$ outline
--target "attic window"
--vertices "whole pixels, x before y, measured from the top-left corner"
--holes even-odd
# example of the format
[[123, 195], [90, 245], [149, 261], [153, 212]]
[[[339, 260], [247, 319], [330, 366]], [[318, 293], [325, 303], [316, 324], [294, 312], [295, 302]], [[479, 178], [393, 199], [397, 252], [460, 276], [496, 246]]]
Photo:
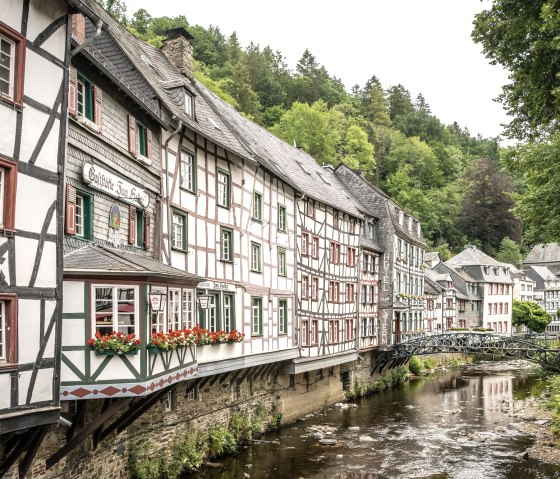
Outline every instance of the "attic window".
[[[193, 117], [194, 117], [194, 98], [190, 93], [186, 92], [185, 93], [185, 111], [188, 116]], [[215, 125], [213, 126], [218, 129], [220, 129]], [[210, 119], [211, 123], [213, 122]]]
[[311, 175], [311, 172], [307, 169], [305, 167], [302, 162], [301, 162], [298, 160], [296, 160], [298, 164], [303, 171], [309, 175]]
[[208, 117], [207, 118], [207, 119], [209, 122], [215, 129], [220, 130], [222, 129], [220, 127], [212, 118]]

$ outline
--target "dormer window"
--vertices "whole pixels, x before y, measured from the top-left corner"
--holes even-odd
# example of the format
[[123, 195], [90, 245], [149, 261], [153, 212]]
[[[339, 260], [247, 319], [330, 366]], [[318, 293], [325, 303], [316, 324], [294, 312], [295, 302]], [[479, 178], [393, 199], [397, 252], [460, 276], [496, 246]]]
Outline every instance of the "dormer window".
[[193, 117], [194, 117], [194, 98], [190, 93], [186, 92], [185, 93], [185, 111], [188, 116]]

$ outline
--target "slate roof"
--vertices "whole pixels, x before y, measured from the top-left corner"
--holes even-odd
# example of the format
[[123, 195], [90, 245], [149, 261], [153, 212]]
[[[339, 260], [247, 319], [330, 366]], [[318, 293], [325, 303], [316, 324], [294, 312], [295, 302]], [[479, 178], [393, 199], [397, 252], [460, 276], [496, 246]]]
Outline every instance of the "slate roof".
[[428, 275], [425, 275], [424, 288], [424, 293], [427, 294], [434, 295], [438, 295], [442, 293], [444, 289], [444, 288], [435, 281], [431, 279]]
[[556, 277], [547, 267], [543, 266], [539, 266], [531, 265], [530, 267], [536, 274], [537, 275], [544, 280], [552, 280], [556, 279]]
[[120, 249], [110, 248], [92, 243], [87, 244], [64, 255], [64, 274], [84, 274], [108, 276], [115, 275], [120, 275], [146, 277], [155, 277], [164, 279], [183, 280], [190, 282], [204, 280], [194, 275], [172, 267], [154, 259], [143, 255]]
[[319, 166], [313, 157], [304, 151], [289, 144], [240, 114], [230, 105], [217, 96], [197, 81], [197, 91], [211, 104], [215, 111], [233, 131], [237, 137], [263, 166], [273, 172], [307, 196], [326, 204], [331, 205], [358, 218], [362, 217], [352, 200], [332, 170]]
[[493, 266], [509, 267], [510, 265], [498, 261], [483, 252], [474, 246], [467, 246], [462, 252], [454, 256], [444, 263], [450, 266], [482, 265]]
[[478, 281], [465, 271], [461, 269], [450, 266], [442, 262], [438, 262], [431, 271], [433, 271], [450, 275], [453, 281], [454, 288], [456, 291], [456, 296], [460, 299], [466, 299], [478, 301], [482, 299], [481, 295], [472, 293], [468, 291], [467, 283], [478, 283]]
[[524, 264], [549, 263], [560, 262], [560, 243], [550, 243], [546, 244], [539, 244], [534, 246], [531, 250], [527, 256], [523, 261]]
[[435, 251], [436, 252], [425, 252], [424, 257], [424, 262], [428, 263], [429, 262], [438, 262], [440, 261], [439, 252]]

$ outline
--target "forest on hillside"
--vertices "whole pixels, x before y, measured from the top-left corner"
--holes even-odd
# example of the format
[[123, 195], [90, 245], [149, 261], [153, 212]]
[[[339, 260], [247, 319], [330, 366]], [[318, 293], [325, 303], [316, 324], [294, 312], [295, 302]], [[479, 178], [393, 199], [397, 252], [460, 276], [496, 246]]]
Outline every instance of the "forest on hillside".
[[523, 189], [522, 175], [515, 175], [501, 167], [499, 139], [475, 136], [458, 124], [444, 125], [431, 111], [428, 100], [421, 94], [414, 98], [404, 85], [383, 85], [372, 64], [372, 76], [362, 85], [355, 85], [348, 92], [339, 78], [329, 72], [310, 51], [302, 46], [302, 55], [294, 70], [289, 68], [281, 52], [253, 42], [242, 48], [236, 32], [226, 35], [216, 26], [203, 27], [191, 24], [185, 16], [153, 17], [143, 8], [127, 16], [125, 1], [120, 0], [98, 0], [111, 14], [134, 34], [156, 47], [160, 47], [166, 30], [182, 25], [193, 37], [196, 78], [243, 114], [288, 142], [303, 148], [321, 164], [345, 164], [362, 172], [365, 177], [392, 196], [401, 206], [420, 219], [425, 237], [431, 249], [440, 251], [444, 259], [461, 250], [465, 244], [475, 244], [488, 253], [504, 261], [519, 261], [523, 230], [522, 223], [512, 212], [516, 202], [511, 197]]

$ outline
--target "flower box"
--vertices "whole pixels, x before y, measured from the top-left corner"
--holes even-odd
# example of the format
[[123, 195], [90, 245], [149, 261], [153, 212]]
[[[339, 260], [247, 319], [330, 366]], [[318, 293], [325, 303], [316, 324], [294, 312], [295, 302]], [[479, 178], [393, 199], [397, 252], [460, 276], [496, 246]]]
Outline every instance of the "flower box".
[[147, 349], [148, 353], [151, 354], [155, 355], [160, 353], [162, 351], [159, 347], [155, 346], [148, 346]]
[[109, 356], [118, 355], [136, 355], [138, 354], [138, 350], [136, 349], [124, 352], [122, 351], [117, 351], [109, 349], [101, 350], [95, 349], [96, 354], [99, 355], [105, 355]]
[[243, 344], [239, 342], [232, 343], [226, 343], [210, 344], [196, 347], [197, 363], [205, 363], [241, 357], [243, 352]]

